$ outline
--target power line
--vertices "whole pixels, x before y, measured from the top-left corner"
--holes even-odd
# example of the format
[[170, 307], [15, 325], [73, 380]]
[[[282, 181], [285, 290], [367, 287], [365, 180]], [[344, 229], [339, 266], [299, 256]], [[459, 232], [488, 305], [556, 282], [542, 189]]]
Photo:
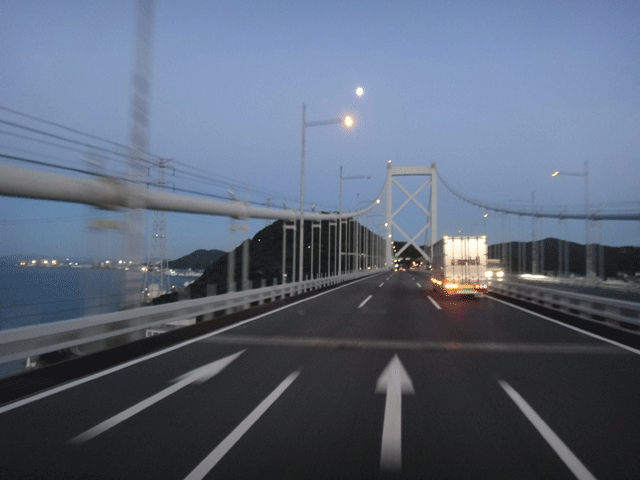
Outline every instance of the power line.
[[93, 172], [77, 168], [63, 166], [41, 161], [8, 155], [4, 154], [0, 154], [0, 158], [4, 158], [21, 162], [34, 164], [42, 166], [80, 173], [92, 176], [97, 175]]
[[[208, 181], [224, 188], [233, 188], [243, 190], [249, 193], [253, 193], [294, 203], [297, 199], [290, 197], [243, 182], [221, 175], [217, 175], [220, 179], [216, 178], [208, 171], [180, 161], [175, 161], [175, 165], [180, 165], [190, 170], [177, 170], [184, 175], [190, 176], [194, 180], [204, 183]], [[109, 149], [34, 128], [5, 120], [0, 120], [0, 122], [10, 126], [78, 145], [114, 155], [123, 159], [112, 158], [110, 159], [123, 163], [129, 160], [127, 154], [115, 151]], [[65, 125], [22, 112], [0, 105], [1, 110], [57, 128], [118, 147], [130, 152], [130, 147]], [[16, 136], [20, 138], [74, 151], [85, 154], [85, 152], [41, 139], [30, 137], [13, 132], [0, 131], [0, 133]], [[142, 160], [150, 165], [155, 165], [155, 160], [143, 158]], [[149, 152], [141, 152], [155, 159], [161, 157]], [[327, 205], [315, 203], [321, 208], [334, 208]], [[208, 177], [203, 178], [202, 173]], [[193, 173], [192, 171], [201, 173]]]
[[[59, 144], [60, 143], [51, 142], [41, 139], [4, 130], [0, 130], [0, 134], [10, 135], [16, 137], [20, 138], [45, 145], [49, 145], [69, 151], [79, 153], [83, 155], [87, 154], [87, 150], [83, 150], [65, 145]], [[127, 163], [128, 160], [107, 156], [106, 158], [111, 161], [114, 161], [122, 163]], [[16, 148], [7, 146], [4, 148]]]
[[[5, 111], [74, 133], [110, 144], [124, 149], [130, 152], [130, 147], [122, 144], [57, 123], [28, 114], [0, 105], [0, 109]], [[243, 189], [249, 191], [277, 197], [285, 200], [294, 201], [294, 199], [283, 197], [276, 193], [261, 189], [253, 185], [241, 182], [231, 178], [220, 175], [223, 180], [215, 180], [210, 178], [211, 181], [223, 183], [226, 186], [230, 186]], [[111, 151], [106, 149], [56, 135], [29, 127], [2, 120], [0, 122], [13, 126], [17, 128], [21, 128], [62, 140], [101, 150], [108, 153], [127, 158], [125, 154]], [[210, 175], [212, 174], [205, 170], [180, 161], [175, 161], [174, 163], [193, 170]], [[146, 152], [141, 152], [155, 158], [160, 158], [160, 156]], [[187, 171], [182, 171], [187, 175], [198, 177], [198, 175]], [[144, 159], [145, 162], [155, 165], [155, 161]]]
[[[88, 148], [92, 148], [99, 151], [116, 155], [121, 157], [128, 158], [125, 154], [87, 143], [72, 139], [63, 137], [59, 135], [54, 134], [47, 132], [23, 125], [18, 124], [4, 120], [0, 120], [0, 124], [1, 123], [17, 128], [30, 131], [42, 135], [83, 146]], [[154, 163], [151, 160], [143, 159], [142, 160], [150, 165]]]
[[[12, 109], [0, 105], [0, 110], [8, 111], [8, 112], [34, 120], [59, 128], [81, 135], [113, 145], [130, 151], [130, 147], [113, 141], [66, 126], [58, 123], [47, 120]], [[154, 155], [148, 152], [141, 152], [152, 157], [160, 158], [158, 155]]]

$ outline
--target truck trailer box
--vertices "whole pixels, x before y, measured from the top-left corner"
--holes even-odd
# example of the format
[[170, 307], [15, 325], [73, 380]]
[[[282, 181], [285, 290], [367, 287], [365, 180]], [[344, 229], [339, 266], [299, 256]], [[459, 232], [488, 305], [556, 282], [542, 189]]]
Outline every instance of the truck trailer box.
[[487, 292], [487, 281], [486, 277], [487, 267], [487, 247], [486, 236], [446, 236], [433, 245], [432, 282], [436, 288], [443, 291], [448, 295], [465, 294], [480, 295]]

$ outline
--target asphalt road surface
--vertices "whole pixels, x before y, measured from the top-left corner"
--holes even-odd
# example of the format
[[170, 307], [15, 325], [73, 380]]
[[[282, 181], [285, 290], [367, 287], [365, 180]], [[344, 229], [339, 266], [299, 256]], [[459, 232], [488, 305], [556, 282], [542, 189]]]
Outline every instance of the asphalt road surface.
[[448, 299], [436, 294], [427, 278], [411, 271], [376, 275], [331, 290], [112, 369], [0, 408], [0, 479], [27, 478], [194, 479], [331, 478], [468, 478], [639, 479], [640, 475], [640, 352], [603, 340], [492, 298]]

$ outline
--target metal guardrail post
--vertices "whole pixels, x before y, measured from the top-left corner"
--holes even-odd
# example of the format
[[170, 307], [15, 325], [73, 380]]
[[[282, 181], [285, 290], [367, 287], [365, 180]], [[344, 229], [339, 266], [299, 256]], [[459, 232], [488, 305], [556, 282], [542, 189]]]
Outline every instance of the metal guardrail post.
[[587, 320], [640, 335], [640, 303], [612, 299], [608, 297], [582, 294], [568, 291], [558, 290], [520, 283], [503, 281], [490, 284], [489, 290], [502, 295], [538, 305]]
[[160, 305], [149, 306], [52, 323], [0, 331], [0, 364], [15, 360], [22, 360], [53, 351], [77, 347], [97, 341], [107, 340], [111, 344], [115, 338], [123, 338], [132, 333], [139, 332], [188, 319], [214, 317], [216, 312], [224, 311], [229, 312], [254, 302], [259, 302], [261, 298], [284, 298], [292, 295], [299, 290], [315, 288], [350, 280], [377, 273], [376, 271], [354, 273], [341, 276], [331, 276], [324, 279], [308, 280], [304, 284], [284, 284], [265, 287], [237, 292], [231, 291], [225, 294]]

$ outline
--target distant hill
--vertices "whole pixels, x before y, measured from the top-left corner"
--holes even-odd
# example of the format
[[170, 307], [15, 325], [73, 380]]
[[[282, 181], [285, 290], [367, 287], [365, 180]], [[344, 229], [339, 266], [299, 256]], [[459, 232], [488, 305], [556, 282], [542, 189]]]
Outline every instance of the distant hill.
[[[250, 240], [249, 247], [249, 276], [256, 286], [260, 286], [260, 280], [264, 278], [271, 284], [274, 278], [280, 279], [282, 274], [282, 252], [283, 232], [282, 221], [275, 221], [260, 231]], [[205, 297], [207, 285], [216, 285], [218, 294], [227, 292], [227, 267], [229, 255], [223, 254], [212, 265], [206, 268], [202, 276], [197, 279], [190, 287], [191, 298]], [[242, 243], [234, 249], [236, 270], [234, 276], [236, 281], [239, 285], [241, 278], [242, 252]], [[288, 270], [290, 270], [291, 252], [293, 245], [293, 237], [289, 233], [287, 241], [288, 249]], [[306, 222], [305, 226], [310, 226], [312, 222]]]
[[[279, 283], [282, 279], [283, 243], [283, 222], [278, 220], [265, 227], [252, 238], [249, 243], [249, 255], [250, 259], [248, 276], [254, 287], [259, 287], [262, 280], [266, 281], [269, 286], [273, 284], [275, 278]], [[230, 255], [224, 255], [205, 270], [202, 276], [197, 279], [189, 288], [192, 299], [206, 296], [207, 285], [216, 285], [217, 295], [227, 292], [227, 263]], [[320, 274], [326, 275], [331, 267], [332, 273], [335, 265], [335, 228], [331, 227], [331, 235], [332, 243], [329, 249], [329, 221], [322, 221], [320, 233], [316, 231], [314, 235], [314, 274], [317, 274], [317, 253], [318, 237], [322, 237], [321, 246]], [[288, 231], [285, 243], [287, 255], [286, 275], [288, 279], [293, 278], [292, 265], [292, 254], [294, 242], [292, 233]], [[241, 244], [234, 250], [236, 267], [234, 279], [239, 287], [241, 279], [242, 247]], [[304, 225], [305, 230], [304, 239], [307, 250], [311, 245], [311, 236], [313, 222], [307, 221]], [[309, 272], [310, 268], [311, 255], [305, 255], [305, 271]], [[347, 248], [347, 234], [342, 237], [343, 251]], [[360, 251], [365, 247], [362, 242]]]
[[168, 264], [169, 268], [176, 269], [181, 269], [204, 270], [215, 262], [221, 257], [227, 253], [218, 249], [210, 250], [199, 249], [187, 255], [175, 260], [169, 261]]
[[[635, 275], [636, 272], [640, 272], [640, 247], [634, 246], [611, 247], [595, 244], [594, 249], [594, 260], [596, 269], [602, 261], [604, 268], [604, 277], [611, 278], [623, 275]], [[559, 257], [559, 240], [555, 238], [546, 238], [538, 243], [542, 250], [542, 272], [558, 274], [559, 267], [558, 263]], [[569, 265], [569, 272], [578, 275], [584, 275], [586, 268], [586, 250], [584, 245], [568, 241]], [[509, 243], [489, 245], [489, 258], [501, 258], [501, 248], [508, 248]], [[524, 242], [525, 254], [525, 271], [531, 272], [531, 242]], [[511, 265], [518, 266], [518, 242], [511, 242]], [[602, 252], [602, 259], [599, 258]]]

